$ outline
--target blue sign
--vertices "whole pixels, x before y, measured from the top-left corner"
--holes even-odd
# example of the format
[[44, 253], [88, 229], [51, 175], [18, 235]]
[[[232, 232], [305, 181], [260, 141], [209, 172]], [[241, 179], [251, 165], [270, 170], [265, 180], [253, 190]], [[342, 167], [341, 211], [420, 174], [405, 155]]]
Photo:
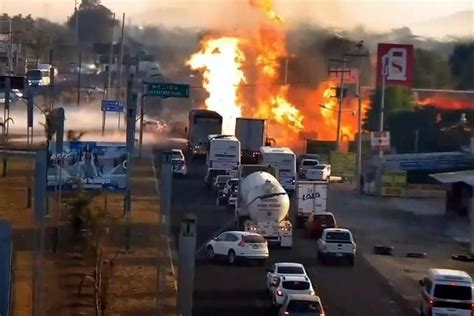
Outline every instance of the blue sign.
[[63, 153], [57, 153], [55, 143], [51, 142], [49, 147], [48, 178], [48, 190], [53, 190], [61, 185], [62, 190], [73, 190], [78, 188], [80, 183], [87, 190], [124, 191], [127, 187], [127, 161], [128, 155], [125, 143], [109, 143], [73, 141], [63, 143]]
[[148, 96], [153, 96], [165, 98], [171, 97], [176, 98], [189, 98], [189, 85], [185, 84], [163, 83], [149, 83], [145, 86], [147, 87], [146, 94]]
[[101, 110], [107, 112], [120, 112], [118, 113], [124, 112], [124, 106], [122, 102], [117, 100], [102, 100], [101, 106]]

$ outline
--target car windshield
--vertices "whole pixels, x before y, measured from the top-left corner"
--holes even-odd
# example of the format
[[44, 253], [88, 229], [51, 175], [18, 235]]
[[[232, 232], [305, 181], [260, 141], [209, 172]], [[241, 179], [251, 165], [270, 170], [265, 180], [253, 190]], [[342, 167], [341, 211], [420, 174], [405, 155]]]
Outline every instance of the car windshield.
[[307, 290], [311, 287], [310, 286], [309, 282], [305, 281], [283, 281], [282, 284], [282, 286], [284, 289], [301, 291], [303, 290]]
[[304, 274], [304, 270], [302, 267], [294, 266], [279, 266], [277, 269], [277, 273], [282, 274]]
[[303, 166], [314, 166], [318, 165], [318, 161], [312, 160], [306, 160], [304, 161], [303, 162]]
[[349, 241], [351, 240], [350, 235], [349, 233], [345, 232], [328, 232], [326, 235], [326, 240], [329, 241]]
[[43, 76], [41, 70], [29, 70], [27, 74], [27, 78], [31, 80], [41, 80]]
[[434, 289], [434, 297], [437, 298], [444, 299], [470, 301], [472, 297], [472, 291], [471, 287], [463, 286], [446, 285], [442, 284], [437, 284]]
[[242, 237], [242, 240], [247, 243], [265, 243], [265, 239], [262, 236], [258, 235], [246, 235]]
[[291, 300], [288, 304], [286, 311], [290, 313], [301, 313], [305, 313], [305, 315], [318, 315], [322, 312], [322, 308], [319, 302], [315, 301], [293, 300]]

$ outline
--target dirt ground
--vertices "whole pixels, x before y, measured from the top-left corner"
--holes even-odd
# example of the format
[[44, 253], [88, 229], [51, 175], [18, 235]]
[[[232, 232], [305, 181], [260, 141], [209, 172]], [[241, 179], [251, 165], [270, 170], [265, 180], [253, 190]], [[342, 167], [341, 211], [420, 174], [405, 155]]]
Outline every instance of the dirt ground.
[[[159, 198], [156, 191], [156, 182], [153, 172], [151, 158], [136, 162], [132, 180], [132, 211], [130, 219], [130, 249], [126, 251], [127, 220], [123, 213], [123, 195], [117, 194], [101, 195], [94, 200], [95, 205], [107, 208], [113, 218], [105, 256], [113, 262], [112, 275], [107, 297], [107, 315], [155, 315], [157, 281], [157, 264], [158, 260], [166, 267], [166, 288], [164, 296], [164, 310], [167, 315], [175, 314], [175, 279], [169, 253], [163, 248], [158, 259], [158, 250]], [[54, 231], [57, 221], [57, 205], [51, 192], [49, 202], [50, 216], [46, 219], [45, 254], [40, 264], [42, 285], [41, 298], [42, 315], [94, 315], [93, 289], [90, 283], [85, 282], [82, 292], [79, 296], [79, 285], [84, 276], [93, 274], [92, 261], [83, 256], [71, 236], [67, 217], [62, 213], [60, 229], [60, 239], [58, 253], [53, 254], [52, 249]], [[30, 315], [32, 310], [33, 259], [34, 239], [38, 240], [35, 234], [35, 223], [32, 209], [27, 209], [26, 187], [33, 170], [32, 165], [26, 160], [9, 161], [8, 177], [0, 179], [0, 218], [5, 219], [12, 223], [14, 230], [15, 264], [14, 271], [14, 316]]]

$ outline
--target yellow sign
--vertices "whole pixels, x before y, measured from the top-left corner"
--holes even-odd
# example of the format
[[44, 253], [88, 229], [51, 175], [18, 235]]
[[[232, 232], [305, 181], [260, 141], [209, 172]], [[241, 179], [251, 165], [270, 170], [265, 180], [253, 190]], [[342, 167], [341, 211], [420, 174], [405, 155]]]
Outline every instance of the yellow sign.
[[406, 194], [407, 182], [407, 173], [404, 171], [391, 171], [383, 174], [381, 178], [382, 186], [382, 196], [403, 196]]
[[336, 176], [344, 177], [350, 179], [354, 179], [356, 171], [356, 154], [352, 153], [346, 153], [336, 152], [332, 151], [330, 155], [331, 175]]

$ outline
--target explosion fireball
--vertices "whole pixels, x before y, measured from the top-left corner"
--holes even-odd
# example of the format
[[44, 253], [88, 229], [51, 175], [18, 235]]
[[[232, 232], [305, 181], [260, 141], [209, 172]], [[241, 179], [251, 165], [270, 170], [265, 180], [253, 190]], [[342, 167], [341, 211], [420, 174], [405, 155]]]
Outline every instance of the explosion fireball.
[[[203, 77], [203, 86], [209, 95], [205, 102], [205, 107], [221, 114], [224, 118], [223, 133], [235, 134], [235, 119], [240, 116], [267, 119], [268, 135], [276, 140], [278, 145], [295, 145], [299, 140], [298, 135], [302, 132], [317, 134], [320, 140], [335, 140], [336, 134], [338, 100], [331, 97], [333, 84], [328, 81], [313, 89], [300, 89], [291, 87], [291, 83], [286, 80], [287, 76], [281, 68], [282, 61], [290, 57], [286, 45], [287, 30], [284, 21], [274, 12], [271, 0], [250, 0], [249, 5], [260, 9], [264, 16], [258, 30], [252, 33], [240, 34], [236, 32], [218, 37], [205, 38], [201, 43], [200, 51], [192, 55], [186, 63], [193, 70], [201, 70]], [[344, 114], [341, 129], [341, 136], [352, 138], [357, 125], [357, 117]], [[357, 110], [357, 101], [345, 100], [344, 113]], [[252, 84], [247, 84], [247, 79], [252, 73]]]

